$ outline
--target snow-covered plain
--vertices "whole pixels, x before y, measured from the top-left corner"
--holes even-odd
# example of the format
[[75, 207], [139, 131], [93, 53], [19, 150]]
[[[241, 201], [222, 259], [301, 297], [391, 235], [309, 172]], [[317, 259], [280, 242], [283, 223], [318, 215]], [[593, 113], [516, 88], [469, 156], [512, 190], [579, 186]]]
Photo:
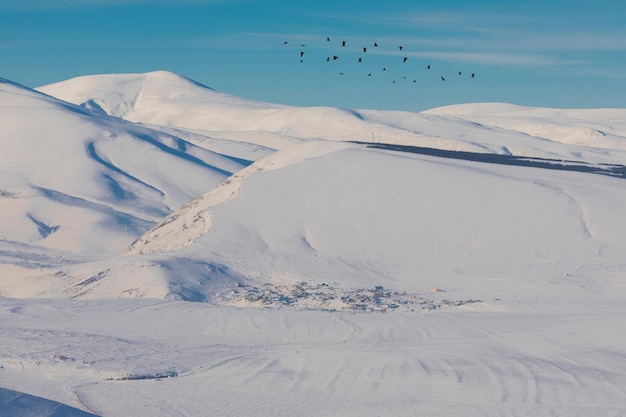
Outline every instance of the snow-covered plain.
[[570, 110], [531, 108], [495, 103], [458, 105], [417, 113], [324, 108], [297, 108], [256, 102], [220, 93], [169, 72], [142, 74], [86, 76], [34, 90], [0, 79], [0, 416], [197, 416], [201, 415], [342, 416], [416, 415], [421, 416], [620, 416], [626, 414], [626, 260], [626, 109]]

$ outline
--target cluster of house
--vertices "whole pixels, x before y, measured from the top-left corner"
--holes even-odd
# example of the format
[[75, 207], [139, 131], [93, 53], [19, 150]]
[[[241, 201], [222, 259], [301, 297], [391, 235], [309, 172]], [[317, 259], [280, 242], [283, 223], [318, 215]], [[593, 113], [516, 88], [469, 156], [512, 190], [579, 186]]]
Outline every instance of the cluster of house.
[[228, 304], [241, 307], [264, 307], [275, 308], [285, 306], [289, 306], [301, 309], [310, 309], [330, 311], [349, 310], [372, 312], [382, 312], [394, 310], [417, 311], [426, 311], [478, 302], [482, 300], [436, 300], [425, 298], [419, 295], [385, 289], [381, 286], [370, 288], [342, 289], [336, 283], [330, 284], [325, 283], [319, 284], [305, 281], [294, 284], [280, 284], [266, 283], [261, 286], [240, 285], [222, 297], [223, 301]]

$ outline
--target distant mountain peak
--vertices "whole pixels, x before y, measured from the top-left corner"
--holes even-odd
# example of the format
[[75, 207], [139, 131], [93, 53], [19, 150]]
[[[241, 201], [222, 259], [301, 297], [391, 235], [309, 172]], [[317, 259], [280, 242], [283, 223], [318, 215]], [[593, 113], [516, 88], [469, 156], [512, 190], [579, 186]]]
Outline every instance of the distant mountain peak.
[[142, 74], [138, 74], [143, 76], [147, 79], [153, 79], [156, 81], [163, 81], [176, 82], [187, 83], [197, 87], [210, 90], [215, 91], [214, 89], [184, 76], [169, 71], [161, 70], [149, 72]]
[[[154, 71], [145, 73], [107, 74], [82, 76], [36, 88], [41, 92], [78, 105], [131, 121], [138, 121], [159, 124], [158, 121], [141, 119], [148, 113], [152, 116], [158, 113], [176, 113], [185, 112], [180, 108], [188, 106], [190, 102], [197, 103], [241, 106], [246, 107], [264, 106], [264, 104], [218, 92], [212, 88], [183, 76], [167, 71]], [[136, 117], [136, 113], [142, 113], [141, 117]], [[168, 107], [177, 107], [177, 109], [163, 108]]]
[[112, 116], [123, 118], [133, 112], [143, 95], [151, 98], [193, 95], [216, 91], [209, 87], [177, 74], [166, 71], [154, 71], [154, 72], [131, 74], [107, 74], [82, 76], [38, 88], [37, 90], [69, 102], [88, 108], [103, 111]]

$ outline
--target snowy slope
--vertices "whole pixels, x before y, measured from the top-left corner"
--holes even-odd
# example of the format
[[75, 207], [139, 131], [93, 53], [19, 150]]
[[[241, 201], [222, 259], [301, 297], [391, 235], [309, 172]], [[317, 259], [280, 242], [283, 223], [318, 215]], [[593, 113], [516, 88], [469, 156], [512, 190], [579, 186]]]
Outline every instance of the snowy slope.
[[[40, 91], [87, 108], [94, 108], [107, 114], [135, 122], [163, 127], [175, 128], [203, 133], [210, 136], [215, 135], [229, 139], [229, 131], [269, 131], [260, 127], [264, 119], [287, 107], [253, 101], [218, 92], [179, 75], [163, 71], [158, 71], [142, 74], [118, 74], [85, 76], [37, 88]], [[257, 139], [253, 133], [250, 138], [254, 143], [263, 142], [274, 148], [299, 140], [285, 135], [263, 135]]]
[[[344, 287], [386, 287], [416, 290], [438, 287], [463, 291], [480, 283], [481, 293], [469, 292], [468, 297], [497, 297], [500, 291], [506, 292], [510, 280], [525, 280], [532, 296], [544, 291], [558, 291], [562, 281], [574, 287], [593, 277], [602, 294], [609, 294], [617, 285], [615, 273], [625, 268], [619, 255], [625, 248], [622, 238], [626, 230], [618, 215], [626, 208], [625, 179], [594, 174], [453, 160], [407, 153], [371, 149], [361, 146], [328, 148], [327, 143], [317, 143], [318, 156], [294, 164], [264, 169], [260, 161], [247, 170], [257, 170], [219, 189], [223, 198], [217, 201], [214, 191], [188, 205], [184, 212], [176, 213], [133, 245], [130, 254], [153, 254], [160, 259], [173, 249], [183, 249], [175, 255], [188, 262], [194, 259], [225, 265], [243, 276], [264, 282], [283, 275], [291, 275], [318, 282], [337, 281]], [[606, 276], [594, 276], [600, 264], [613, 272]], [[196, 225], [184, 219], [208, 219]]]
[[0, 417], [90, 417], [94, 417], [96, 414], [89, 413], [73, 407], [70, 407], [61, 403], [1, 388], [0, 389], [0, 402], [1, 406]]
[[426, 114], [451, 116], [478, 123], [526, 133], [532, 136], [545, 138], [559, 143], [580, 145], [601, 150], [613, 151], [618, 150], [622, 151], [626, 149], [626, 109], [554, 109], [536, 108], [497, 103], [485, 103], [483, 104], [471, 104], [450, 106], [429, 110]]
[[163, 217], [198, 195], [210, 189], [232, 173], [242, 168], [246, 163], [204, 149], [171, 135], [137, 126], [66, 103], [2, 79], [0, 85], [0, 181], [1, 209], [0, 232], [3, 255], [13, 253], [25, 263], [37, 258], [20, 255], [29, 245], [67, 253], [66, 257], [89, 258], [107, 256], [118, 253], [137, 236]]

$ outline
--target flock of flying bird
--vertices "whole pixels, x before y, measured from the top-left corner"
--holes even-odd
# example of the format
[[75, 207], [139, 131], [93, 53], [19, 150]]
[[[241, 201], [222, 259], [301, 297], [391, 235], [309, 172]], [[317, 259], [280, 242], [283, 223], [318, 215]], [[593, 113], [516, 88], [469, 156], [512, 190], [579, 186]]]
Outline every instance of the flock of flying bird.
[[[300, 62], [305, 62], [305, 50], [306, 44], [301, 44], [300, 46], [301, 48], [299, 54]], [[362, 55], [357, 58], [357, 63], [363, 63], [364, 59], [363, 55], [368, 53], [368, 47], [364, 46], [361, 53]], [[324, 61], [329, 62], [337, 61], [340, 59], [338, 55], [333, 54], [326, 57]], [[403, 64], [406, 64], [409, 59], [409, 56], [403, 56], [402, 61]], [[346, 41], [341, 41], [340, 44], [341, 47], [347, 47]], [[371, 47], [375, 48], [379, 48], [379, 44], [376, 42], [374, 42]], [[400, 52], [404, 51], [404, 47], [399, 44], [398, 48]], [[440, 77], [442, 81], [446, 81], [446, 77], [442, 74]], [[331, 40], [330, 37], [326, 37], [326, 42], [330, 44]], [[426, 70], [431, 70], [431, 65], [430, 64], [426, 65]], [[475, 78], [476, 74], [471, 72], [470, 78]], [[458, 70], [458, 76], [463, 76], [463, 72]], [[387, 71], [387, 67], [383, 67], [379, 70], [383, 71]], [[369, 72], [367, 77], [371, 77], [375, 73]], [[290, 42], [288, 41], [284, 41], [283, 44], [286, 45]], [[415, 83], [418, 81], [414, 78], [413, 83]], [[338, 74], [342, 75], [345, 73], [341, 72]], [[403, 76], [404, 80], [408, 77]], [[394, 83], [397, 81], [393, 80], [392, 82]]]

